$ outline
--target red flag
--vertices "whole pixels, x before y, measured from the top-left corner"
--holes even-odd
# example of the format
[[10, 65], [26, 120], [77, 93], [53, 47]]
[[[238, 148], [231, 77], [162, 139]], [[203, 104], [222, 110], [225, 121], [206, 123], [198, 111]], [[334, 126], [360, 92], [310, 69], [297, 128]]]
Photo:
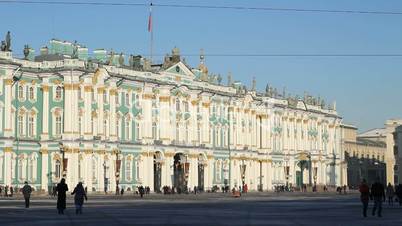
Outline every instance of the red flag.
[[152, 4], [151, 4], [149, 17], [148, 22], [148, 32], [152, 32]]

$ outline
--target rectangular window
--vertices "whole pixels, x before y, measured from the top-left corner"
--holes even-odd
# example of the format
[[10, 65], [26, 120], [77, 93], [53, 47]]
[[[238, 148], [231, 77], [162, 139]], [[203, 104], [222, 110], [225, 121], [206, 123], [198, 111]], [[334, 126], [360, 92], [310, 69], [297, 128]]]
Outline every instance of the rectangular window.
[[34, 117], [30, 116], [28, 120], [28, 135], [29, 137], [33, 137], [35, 135], [34, 130]]
[[62, 131], [61, 116], [56, 116], [56, 130], [55, 132], [57, 136], [61, 135]]
[[18, 134], [21, 136], [25, 135], [24, 134], [23, 123], [24, 125], [24, 117], [22, 116], [18, 116]]

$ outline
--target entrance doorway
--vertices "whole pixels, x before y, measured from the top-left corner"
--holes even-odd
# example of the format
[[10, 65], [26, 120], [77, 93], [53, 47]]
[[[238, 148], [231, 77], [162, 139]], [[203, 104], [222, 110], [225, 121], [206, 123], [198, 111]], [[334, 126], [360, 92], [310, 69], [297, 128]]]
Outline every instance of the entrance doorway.
[[187, 185], [188, 175], [189, 163], [187, 163], [187, 159], [186, 156], [181, 153], [177, 153], [174, 157], [174, 186], [177, 190], [178, 193], [181, 193], [187, 191]]
[[154, 191], [158, 193], [162, 192], [161, 191], [161, 181], [162, 169], [162, 165], [161, 160], [162, 162], [162, 156], [160, 152], [156, 152], [154, 155]]
[[204, 191], [204, 169], [205, 161], [206, 161], [203, 155], [201, 153], [198, 157], [198, 190], [200, 191]]

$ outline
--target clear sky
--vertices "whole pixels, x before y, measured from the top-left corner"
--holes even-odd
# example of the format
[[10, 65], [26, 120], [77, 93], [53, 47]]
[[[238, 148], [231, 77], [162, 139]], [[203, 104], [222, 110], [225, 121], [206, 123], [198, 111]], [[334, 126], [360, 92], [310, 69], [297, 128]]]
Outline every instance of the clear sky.
[[[376, 15], [329, 13], [252, 11], [243, 11], [216, 9], [200, 9], [155, 7], [153, 11], [154, 27], [154, 53], [159, 54], [169, 53], [174, 46], [180, 47], [182, 54], [198, 54], [201, 47], [205, 50], [206, 55], [211, 54], [402, 54], [402, 15]], [[376, 127], [382, 127], [387, 118], [402, 118], [402, 57], [226, 57], [206, 56], [206, 63], [211, 73], [220, 73], [225, 79], [228, 72], [232, 71], [234, 78], [250, 86], [253, 75], [257, 80], [257, 89], [264, 90], [267, 83], [276, 87], [281, 91], [284, 86], [290, 93], [303, 95], [304, 90], [315, 96], [319, 95], [331, 102], [336, 100], [338, 113], [344, 118], [344, 122], [355, 124], [362, 131]], [[113, 49], [118, 52], [141, 54], [149, 54], [149, 34], [146, 29], [149, 11], [148, 7], [42, 5], [0, 4], [0, 35], [5, 34], [9, 29], [12, 33], [13, 50], [21, 55], [24, 44], [29, 44], [38, 51], [39, 47], [46, 44], [51, 38], [75, 41], [84, 44], [91, 50], [98, 48]], [[334, 1], [320, 0], [250, 0], [244, 1], [226, 0], [189, 0], [185, 1], [161, 0], [153, 0], [154, 3], [171, 3], [209, 5], [228, 5], [262, 7], [384, 11], [395, 11], [402, 12], [402, 0], [340, 0]], [[91, 0], [98, 2], [120, 2], [147, 3], [147, 0], [111, 0], [107, 1]], [[194, 67], [198, 65], [198, 57], [187, 56], [186, 61]]]

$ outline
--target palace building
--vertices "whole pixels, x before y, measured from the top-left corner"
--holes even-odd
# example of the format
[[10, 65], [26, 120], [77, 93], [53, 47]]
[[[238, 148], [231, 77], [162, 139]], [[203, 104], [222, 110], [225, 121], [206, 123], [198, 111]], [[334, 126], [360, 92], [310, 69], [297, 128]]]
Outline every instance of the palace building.
[[42, 48], [36, 57], [34, 51], [26, 45], [23, 59], [14, 57], [10, 50], [0, 51], [0, 186], [21, 187], [26, 180], [37, 190], [47, 191], [64, 176], [69, 186], [73, 186], [81, 180], [89, 191], [115, 191], [116, 185], [127, 190], [134, 190], [138, 185], [148, 186], [154, 191], [160, 191], [164, 185], [184, 189], [198, 187], [201, 191], [223, 186], [238, 187], [246, 184], [250, 190], [272, 190], [275, 186], [284, 185], [299, 187], [303, 184], [335, 186], [343, 185], [347, 178], [346, 166], [342, 150], [341, 117], [337, 114], [335, 104], [329, 106], [321, 99], [306, 94], [302, 97], [293, 96], [268, 86], [264, 92], [256, 91], [256, 82], [249, 88], [229, 77], [224, 85], [221, 76], [209, 73], [201, 53], [199, 66], [193, 69], [181, 58], [179, 48], [174, 48], [171, 54], [166, 56], [162, 64], [156, 65], [140, 56], [117, 54], [101, 49], [96, 50], [89, 56], [88, 49], [80, 44], [57, 40], [51, 40], [48, 46]]

